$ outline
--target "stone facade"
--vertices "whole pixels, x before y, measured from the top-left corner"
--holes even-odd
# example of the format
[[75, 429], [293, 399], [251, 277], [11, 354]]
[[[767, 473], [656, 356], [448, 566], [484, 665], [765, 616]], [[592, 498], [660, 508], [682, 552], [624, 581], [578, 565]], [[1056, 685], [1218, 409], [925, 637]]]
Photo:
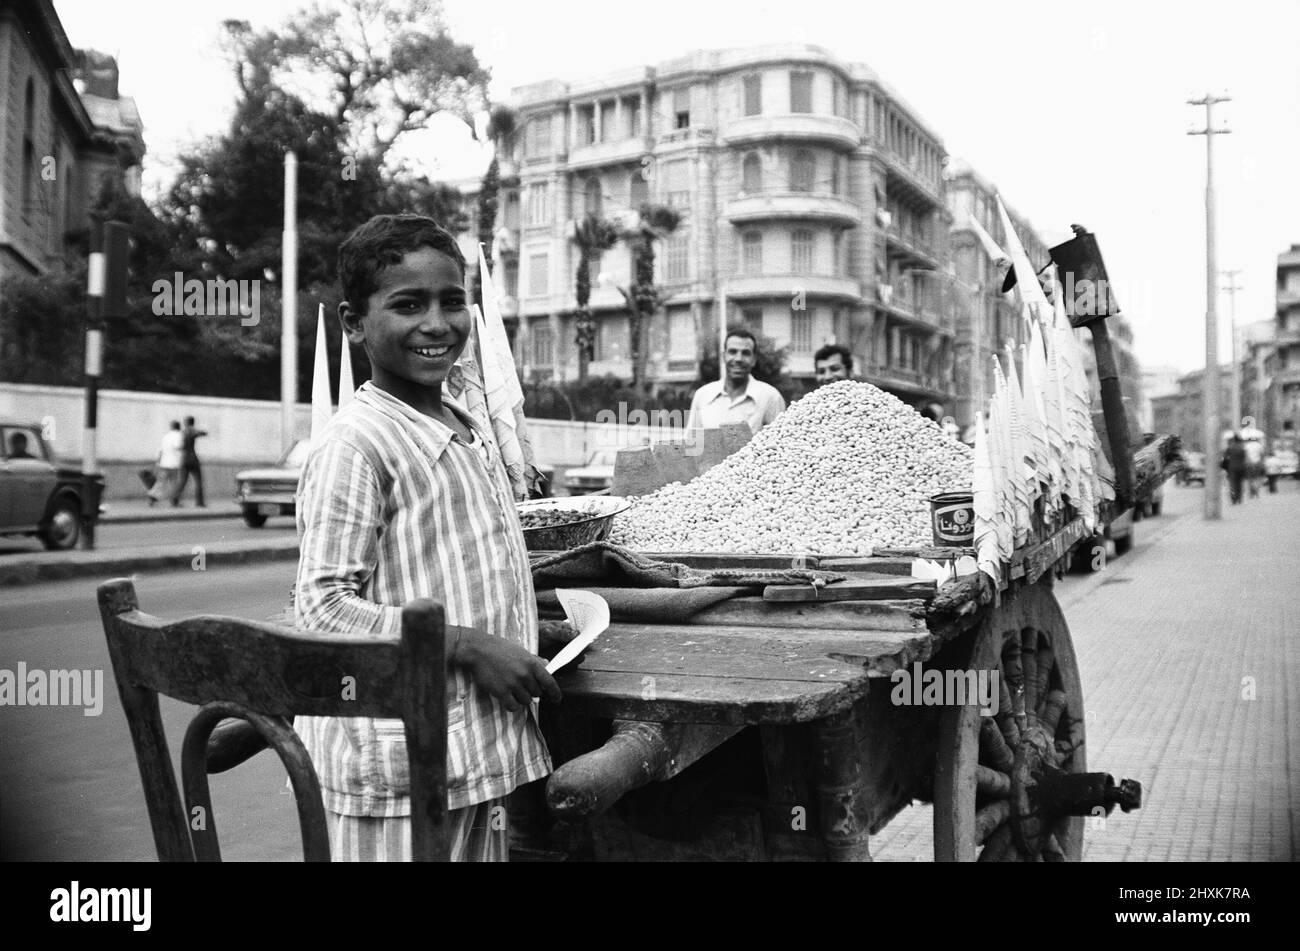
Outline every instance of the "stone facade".
[[13, 172], [0, 177], [0, 278], [13, 274], [44, 274], [73, 263], [89, 226], [89, 211], [106, 175], [116, 175], [137, 186], [144, 148], [142, 126], [132, 100], [118, 96], [116, 63], [106, 55], [72, 50], [50, 0], [13, 0], [0, 7], [0, 156], [0, 166]]

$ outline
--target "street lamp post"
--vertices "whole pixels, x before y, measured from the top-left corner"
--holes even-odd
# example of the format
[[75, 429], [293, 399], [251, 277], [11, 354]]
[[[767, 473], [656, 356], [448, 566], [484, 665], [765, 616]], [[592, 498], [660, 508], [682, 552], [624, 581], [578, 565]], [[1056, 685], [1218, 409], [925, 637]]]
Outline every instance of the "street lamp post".
[[1215, 135], [1230, 133], [1229, 128], [1215, 129], [1212, 122], [1212, 109], [1215, 104], [1230, 101], [1230, 97], [1207, 95], [1203, 98], [1187, 100], [1190, 105], [1205, 106], [1207, 126], [1202, 130], [1189, 130], [1188, 135], [1206, 135], [1206, 275], [1207, 288], [1205, 340], [1206, 362], [1203, 384], [1203, 428], [1206, 452], [1204, 518], [1212, 520], [1221, 518], [1221, 494], [1220, 471], [1216, 461], [1220, 448], [1221, 411], [1219, 406], [1220, 376], [1217, 319], [1218, 270], [1216, 264], [1215, 231], [1215, 200], [1213, 180], [1213, 144]]

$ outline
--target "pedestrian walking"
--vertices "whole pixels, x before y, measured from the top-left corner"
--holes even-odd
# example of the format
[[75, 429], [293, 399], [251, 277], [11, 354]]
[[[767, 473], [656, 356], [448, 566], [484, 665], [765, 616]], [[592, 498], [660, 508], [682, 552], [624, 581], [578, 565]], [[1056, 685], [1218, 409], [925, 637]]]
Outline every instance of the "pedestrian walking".
[[1277, 494], [1277, 482], [1282, 469], [1282, 462], [1275, 453], [1271, 453], [1264, 458], [1264, 472], [1268, 488], [1269, 494]]
[[195, 443], [198, 437], [206, 436], [208, 432], [196, 428], [194, 416], [187, 416], [184, 420], [184, 427], [182, 431], [182, 460], [179, 483], [175, 491], [175, 504], [179, 504], [179, 499], [183, 494], [190, 477], [194, 478], [196, 507], [205, 507], [202, 475], [200, 462], [196, 452]]
[[173, 508], [179, 506], [179, 501], [176, 496], [176, 488], [183, 459], [183, 438], [180, 422], [172, 420], [168, 432], [162, 437], [157, 464], [157, 480], [148, 493], [150, 507], [165, 498], [170, 499]]
[[1237, 433], [1232, 434], [1228, 447], [1224, 452], [1220, 465], [1228, 475], [1230, 500], [1232, 504], [1239, 504], [1242, 499], [1243, 482], [1246, 476], [1248, 467], [1246, 447], [1243, 441]]

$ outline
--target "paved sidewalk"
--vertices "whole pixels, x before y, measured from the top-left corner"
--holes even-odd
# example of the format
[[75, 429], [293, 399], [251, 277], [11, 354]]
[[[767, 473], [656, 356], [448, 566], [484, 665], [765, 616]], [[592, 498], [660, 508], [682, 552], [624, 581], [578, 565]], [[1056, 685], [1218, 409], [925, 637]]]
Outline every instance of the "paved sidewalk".
[[[1266, 494], [1235, 507], [1224, 502], [1221, 522], [1203, 520], [1201, 489], [1167, 487], [1164, 517], [1137, 523], [1136, 549], [1091, 578], [1057, 587], [1078, 654], [1085, 699], [1089, 768], [1143, 783], [1144, 808], [1127, 816], [1118, 812], [1085, 832], [1085, 861], [1294, 861], [1300, 853], [1300, 608], [1300, 485], [1287, 481], [1276, 496]], [[915, 806], [901, 814], [871, 842], [878, 860], [932, 860], [931, 808]]]
[[103, 512], [99, 520], [100, 524], [135, 522], [144, 522], [203, 519], [242, 518], [240, 506], [232, 500], [210, 501], [207, 507], [199, 508], [190, 501], [177, 508], [164, 503], [149, 507], [147, 500], [143, 498], [116, 499], [109, 496], [102, 503]]

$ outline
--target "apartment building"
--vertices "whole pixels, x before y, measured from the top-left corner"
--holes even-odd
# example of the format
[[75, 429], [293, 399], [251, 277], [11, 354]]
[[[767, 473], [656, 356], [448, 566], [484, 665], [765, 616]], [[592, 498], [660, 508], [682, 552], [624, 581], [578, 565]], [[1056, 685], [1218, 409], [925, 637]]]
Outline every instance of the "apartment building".
[[1300, 434], [1300, 244], [1293, 244], [1289, 250], [1278, 255], [1276, 273], [1276, 316], [1271, 352], [1264, 359], [1264, 375], [1268, 378], [1265, 422], [1270, 433], [1294, 437]]
[[0, 163], [6, 171], [0, 178], [0, 278], [15, 274], [43, 274], [63, 267], [84, 251], [84, 237], [89, 225], [89, 211], [106, 176], [121, 176], [128, 186], [138, 189], [140, 165], [144, 152], [141, 121], [132, 99], [119, 95], [117, 64], [110, 55], [72, 49], [50, 0], [10, 0], [0, 7]]
[[[499, 145], [502, 192], [498, 254], [508, 317], [519, 317], [521, 361], [529, 374], [559, 379], [576, 377], [574, 272], [580, 256], [572, 238], [574, 225], [589, 213], [630, 225], [643, 202], [670, 205], [682, 215], [680, 228], [657, 245], [656, 277], [668, 300], [647, 331], [648, 375], [660, 384], [692, 384], [703, 352], [716, 346], [720, 310], [789, 349], [788, 366], [793, 376], [812, 379], [814, 350], [831, 341], [850, 347], [859, 375], [915, 404], [953, 400], [953, 301], [947, 273], [949, 215], [943, 199], [945, 150], [939, 137], [865, 65], [842, 62], [816, 46], [783, 46], [710, 51], [577, 82], [546, 81], [514, 90], [515, 133]], [[591, 373], [630, 374], [630, 333], [622, 289], [630, 285], [631, 252], [620, 242], [594, 266], [590, 305], [599, 327]]]

